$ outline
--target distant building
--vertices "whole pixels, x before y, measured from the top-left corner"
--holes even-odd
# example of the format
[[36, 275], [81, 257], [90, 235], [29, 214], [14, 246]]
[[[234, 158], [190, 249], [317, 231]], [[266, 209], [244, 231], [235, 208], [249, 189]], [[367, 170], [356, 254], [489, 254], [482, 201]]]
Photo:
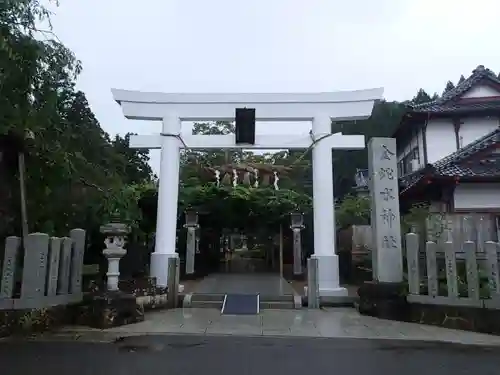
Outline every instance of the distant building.
[[[412, 204], [424, 202], [430, 204], [431, 210], [436, 212], [489, 213], [500, 213], [500, 79], [491, 71], [483, 66], [479, 66], [473, 71], [471, 76], [434, 101], [414, 106], [409, 106], [393, 136], [397, 141], [398, 174], [400, 185], [400, 200], [402, 211], [408, 209]], [[357, 169], [354, 190], [360, 194], [368, 194], [368, 171]]]

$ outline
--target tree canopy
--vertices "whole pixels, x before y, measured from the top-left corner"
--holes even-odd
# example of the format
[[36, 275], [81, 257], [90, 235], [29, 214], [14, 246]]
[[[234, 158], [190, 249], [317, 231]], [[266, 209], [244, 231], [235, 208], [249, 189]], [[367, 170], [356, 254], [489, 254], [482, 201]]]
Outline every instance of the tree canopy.
[[[92, 112], [84, 93], [76, 89], [75, 80], [83, 67], [70, 50], [65, 47], [50, 30], [42, 31], [36, 27], [41, 24], [50, 24], [49, 13], [39, 0], [3, 0], [0, 5], [0, 135], [24, 139], [28, 131], [34, 138], [25, 146], [26, 162], [26, 186], [29, 229], [33, 231], [44, 231], [65, 236], [71, 227], [94, 228], [101, 224], [110, 211], [117, 207], [125, 186], [132, 184], [142, 184], [153, 179], [147, 152], [134, 150], [128, 147], [129, 135], [117, 136], [112, 140], [102, 128]], [[3, 219], [0, 228], [1, 235], [20, 234], [19, 185], [19, 170], [15, 167], [19, 149], [3, 146], [0, 170], [0, 208]]]

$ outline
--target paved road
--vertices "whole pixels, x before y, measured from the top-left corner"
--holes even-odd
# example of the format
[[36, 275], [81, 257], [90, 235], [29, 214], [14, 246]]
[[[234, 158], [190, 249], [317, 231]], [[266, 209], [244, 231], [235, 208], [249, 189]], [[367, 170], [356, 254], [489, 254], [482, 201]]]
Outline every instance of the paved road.
[[433, 374], [455, 375], [476, 373], [481, 375], [498, 374], [500, 366], [500, 347], [470, 346], [451, 344], [385, 340], [306, 338], [236, 337], [182, 335], [129, 337], [114, 343], [62, 342], [0, 342], [0, 371], [2, 375], [55, 374], [88, 375], [175, 374], [189, 375], [280, 374], [294, 375], [315, 374], [359, 374], [382, 375], [401, 374], [410, 375]]

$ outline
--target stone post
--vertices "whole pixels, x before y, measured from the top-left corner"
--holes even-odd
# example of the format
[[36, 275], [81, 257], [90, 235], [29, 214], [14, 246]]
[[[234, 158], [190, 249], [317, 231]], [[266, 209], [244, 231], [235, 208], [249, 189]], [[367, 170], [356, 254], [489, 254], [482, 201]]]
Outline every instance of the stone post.
[[107, 284], [107, 290], [112, 292], [120, 290], [118, 286], [120, 273], [119, 268], [119, 263], [121, 258], [126, 255], [127, 251], [123, 247], [125, 244], [125, 237], [130, 233], [130, 229], [127, 225], [118, 223], [110, 223], [105, 225], [101, 226], [100, 230], [106, 237], [105, 241], [106, 249], [103, 250], [103, 255], [108, 259]]
[[298, 277], [302, 276], [303, 272], [302, 261], [302, 255], [301, 232], [304, 227], [303, 222], [303, 213], [291, 213], [291, 223], [290, 227], [293, 233], [293, 273], [294, 277]]
[[308, 278], [307, 295], [308, 307], [316, 309], [320, 307], [319, 282], [318, 277], [318, 261], [315, 257], [310, 257], [307, 262], [308, 270]]
[[360, 313], [373, 316], [404, 321], [408, 318], [408, 305], [403, 290], [403, 265], [400, 218], [396, 150], [396, 141], [392, 138], [371, 138], [368, 144], [368, 162], [369, 168], [371, 203], [371, 223], [373, 234], [372, 264], [373, 274], [373, 281], [365, 283], [358, 289], [359, 300], [358, 309]]
[[196, 211], [190, 210], [186, 210], [185, 215], [185, 223], [184, 227], [187, 228], [186, 254], [185, 263], [186, 270], [186, 275], [190, 275], [194, 273], [195, 269], [195, 257], [197, 244], [197, 240], [196, 231], [199, 227], [198, 222], [198, 215]]
[[370, 187], [372, 210], [371, 224], [375, 246], [372, 253], [373, 271], [374, 280], [387, 283], [399, 283], [403, 281], [403, 270], [399, 200], [396, 151], [396, 140], [392, 138], [371, 138], [368, 144]]

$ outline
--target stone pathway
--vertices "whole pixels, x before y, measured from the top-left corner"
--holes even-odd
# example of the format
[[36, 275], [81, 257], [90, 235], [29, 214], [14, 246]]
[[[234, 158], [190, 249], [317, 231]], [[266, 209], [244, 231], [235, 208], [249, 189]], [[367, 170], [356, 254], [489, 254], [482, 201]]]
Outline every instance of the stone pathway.
[[319, 310], [263, 310], [260, 315], [250, 316], [233, 316], [221, 315], [219, 311], [214, 309], [198, 309], [193, 308], [161, 311], [148, 313], [145, 322], [110, 329], [102, 331], [85, 328], [69, 327], [64, 332], [79, 333], [84, 341], [86, 334], [104, 334], [109, 337], [168, 334], [226, 335], [243, 336], [260, 336], [354, 338], [438, 341], [468, 344], [491, 345], [500, 345], [500, 337], [489, 335], [410, 323], [406, 323], [379, 319], [360, 315], [357, 311], [351, 308], [330, 308]]

